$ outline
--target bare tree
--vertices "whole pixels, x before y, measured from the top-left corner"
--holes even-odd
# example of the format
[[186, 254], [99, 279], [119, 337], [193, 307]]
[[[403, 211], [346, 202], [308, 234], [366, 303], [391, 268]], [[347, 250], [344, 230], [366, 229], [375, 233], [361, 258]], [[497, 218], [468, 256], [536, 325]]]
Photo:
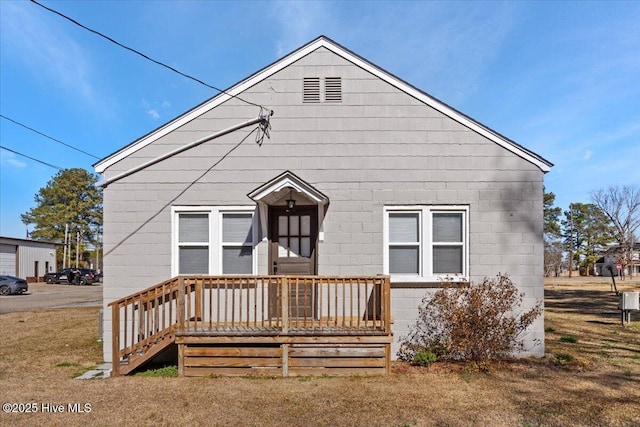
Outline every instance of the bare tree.
[[624, 186], [612, 186], [606, 189], [601, 189], [591, 193], [592, 202], [606, 214], [611, 220], [615, 228], [615, 237], [619, 245], [618, 252], [618, 262], [625, 268], [631, 263], [631, 253], [634, 240], [634, 234], [640, 226], [640, 188], [636, 185], [626, 185]]

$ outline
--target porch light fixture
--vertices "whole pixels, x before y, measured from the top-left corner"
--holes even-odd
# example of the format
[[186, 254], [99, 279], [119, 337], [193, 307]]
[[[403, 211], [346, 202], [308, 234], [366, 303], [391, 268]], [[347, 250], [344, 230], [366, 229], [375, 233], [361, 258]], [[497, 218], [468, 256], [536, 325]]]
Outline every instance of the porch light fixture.
[[292, 187], [289, 187], [290, 194], [289, 195], [289, 199], [286, 200], [286, 207], [285, 211], [288, 213], [291, 213], [295, 211], [296, 200], [292, 198]]

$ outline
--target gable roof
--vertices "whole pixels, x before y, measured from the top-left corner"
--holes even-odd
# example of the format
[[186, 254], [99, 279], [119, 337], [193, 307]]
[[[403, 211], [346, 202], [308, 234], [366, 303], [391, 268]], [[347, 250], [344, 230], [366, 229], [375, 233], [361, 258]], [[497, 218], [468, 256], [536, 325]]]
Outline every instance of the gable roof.
[[114, 164], [216, 107], [276, 73], [316, 50], [323, 47], [431, 107], [468, 128], [478, 133], [518, 156], [532, 163], [545, 173], [549, 171], [553, 164], [535, 153], [465, 115], [457, 110], [368, 61], [325, 36], [321, 36], [312, 41], [206, 101], [194, 108], [94, 164], [97, 173], [102, 173], [109, 167]]
[[281, 174], [252, 191], [247, 196], [256, 202], [261, 201], [270, 204], [274, 203], [281, 198], [280, 191], [290, 189], [302, 194], [315, 203], [322, 205], [329, 205], [329, 198], [310, 184], [303, 180], [293, 173], [287, 170]]

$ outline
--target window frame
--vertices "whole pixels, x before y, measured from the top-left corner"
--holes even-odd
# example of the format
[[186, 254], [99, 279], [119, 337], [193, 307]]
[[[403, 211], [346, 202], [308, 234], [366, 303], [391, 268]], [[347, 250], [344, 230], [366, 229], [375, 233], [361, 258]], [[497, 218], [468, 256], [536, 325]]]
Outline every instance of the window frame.
[[[171, 211], [171, 228], [172, 232], [171, 257], [171, 277], [191, 275], [187, 273], [179, 273], [180, 261], [179, 256], [180, 246], [207, 246], [209, 250], [208, 261], [208, 275], [223, 275], [223, 248], [227, 246], [247, 247], [251, 246], [252, 259], [251, 264], [251, 272], [243, 274], [224, 274], [226, 276], [256, 275], [258, 267], [257, 255], [258, 229], [258, 214], [255, 206], [172, 206]], [[179, 219], [181, 214], [208, 214], [209, 235], [207, 242], [179, 242]], [[252, 229], [251, 242], [223, 242], [223, 214], [251, 214], [251, 225]]]
[[[391, 276], [391, 282], [440, 282], [444, 280], [459, 281], [469, 281], [469, 205], [400, 205], [398, 206], [384, 206], [383, 211], [383, 273]], [[418, 213], [419, 229], [419, 274], [408, 274], [390, 273], [390, 248], [394, 245], [402, 246], [402, 242], [390, 242], [390, 216], [394, 213]], [[433, 217], [434, 213], [453, 213], [462, 215], [462, 242], [434, 242], [432, 229], [433, 225]], [[462, 274], [451, 273], [433, 274], [433, 257], [434, 249], [438, 246], [462, 246]]]

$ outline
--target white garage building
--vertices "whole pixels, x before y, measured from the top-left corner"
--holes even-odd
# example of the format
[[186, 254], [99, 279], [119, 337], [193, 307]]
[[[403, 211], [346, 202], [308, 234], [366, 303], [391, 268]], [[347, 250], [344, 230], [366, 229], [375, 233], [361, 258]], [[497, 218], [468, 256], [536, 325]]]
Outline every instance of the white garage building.
[[56, 243], [38, 241], [0, 236], [0, 274], [20, 277], [32, 281], [37, 281], [41, 278], [48, 272], [56, 271]]

